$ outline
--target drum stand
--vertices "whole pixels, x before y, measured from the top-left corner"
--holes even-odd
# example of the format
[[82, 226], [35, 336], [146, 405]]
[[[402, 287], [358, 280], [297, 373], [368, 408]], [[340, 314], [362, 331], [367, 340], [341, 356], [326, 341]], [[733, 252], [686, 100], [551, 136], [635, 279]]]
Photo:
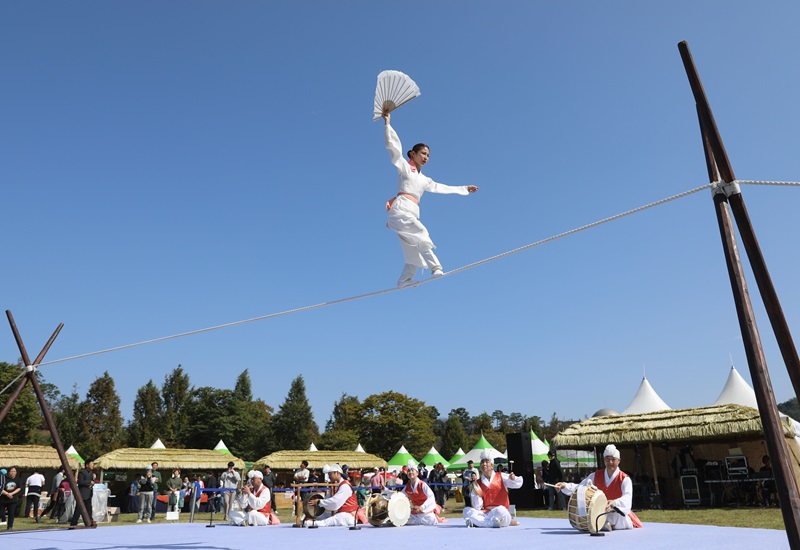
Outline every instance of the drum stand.
[[598, 520], [602, 517], [615, 512], [623, 516], [627, 515], [625, 514], [614, 505], [611, 510], [600, 514], [595, 518], [595, 532], [589, 534], [592, 536], [605, 536], [605, 533], [598, 529]]

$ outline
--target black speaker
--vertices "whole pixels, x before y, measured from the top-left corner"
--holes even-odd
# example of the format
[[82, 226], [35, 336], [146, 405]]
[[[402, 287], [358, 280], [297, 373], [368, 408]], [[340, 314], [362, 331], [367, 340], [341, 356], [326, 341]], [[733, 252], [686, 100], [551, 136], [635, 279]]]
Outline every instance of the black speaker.
[[509, 463], [509, 469], [517, 476], [523, 476], [523, 486], [519, 489], [509, 490], [509, 502], [515, 505], [517, 509], [527, 509], [544, 507], [541, 491], [535, 491], [534, 486], [535, 470], [533, 462], [531, 438], [529, 432], [506, 434], [507, 452]]

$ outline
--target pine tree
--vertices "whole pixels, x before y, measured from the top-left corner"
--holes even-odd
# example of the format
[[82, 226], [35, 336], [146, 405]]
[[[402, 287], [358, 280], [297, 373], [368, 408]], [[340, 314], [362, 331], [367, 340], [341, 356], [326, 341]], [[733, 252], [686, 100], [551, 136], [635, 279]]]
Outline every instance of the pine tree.
[[182, 366], [178, 365], [170, 374], [166, 375], [161, 391], [163, 403], [163, 428], [161, 438], [173, 446], [189, 446], [185, 440], [185, 431], [188, 425], [186, 409], [188, 402], [191, 398], [190, 380], [188, 374], [184, 373]]
[[445, 422], [443, 430], [441, 448], [439, 449], [441, 454], [447, 459], [453, 456], [459, 448], [463, 449], [467, 447], [467, 437], [458, 416], [451, 414]]
[[234, 396], [238, 399], [245, 402], [249, 402], [253, 400], [252, 385], [248, 369], [245, 369], [237, 378], [234, 390]]
[[53, 408], [53, 413], [54, 421], [63, 445], [67, 447], [71, 445], [80, 445], [83, 437], [83, 428], [81, 414], [81, 404], [80, 397], [77, 390], [77, 385], [74, 385], [71, 393], [60, 398]]
[[83, 456], [89, 459], [111, 451], [121, 446], [123, 433], [120, 406], [120, 399], [116, 391], [113, 379], [106, 370], [102, 376], [97, 378], [90, 386], [85, 399], [80, 406], [83, 429]]
[[133, 407], [133, 417], [128, 427], [128, 444], [132, 447], [147, 447], [163, 435], [163, 404], [160, 392], [151, 379], [146, 385], [139, 388]]
[[288, 395], [276, 414], [272, 418], [272, 424], [275, 443], [278, 449], [285, 450], [300, 450], [309, 448], [313, 438], [319, 436], [319, 429], [314, 421], [312, 411], [306, 395], [305, 383], [301, 374], [292, 381]]

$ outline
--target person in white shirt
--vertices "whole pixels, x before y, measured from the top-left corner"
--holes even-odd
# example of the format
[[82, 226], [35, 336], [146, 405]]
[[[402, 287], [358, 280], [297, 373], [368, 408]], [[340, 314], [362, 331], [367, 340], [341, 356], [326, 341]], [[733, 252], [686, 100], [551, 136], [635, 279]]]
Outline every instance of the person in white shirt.
[[[235, 469], [235, 465], [232, 461], [227, 463], [228, 469], [220, 475], [218, 480], [220, 488], [230, 489], [234, 489], [238, 488], [241, 482], [241, 476]], [[235, 491], [229, 490], [222, 493], [224, 508], [224, 520], [228, 520], [228, 514], [235, 497]]]
[[424, 192], [466, 195], [477, 192], [479, 188], [473, 185], [463, 186], [450, 186], [435, 182], [431, 178], [422, 175], [422, 168], [430, 159], [430, 149], [426, 144], [418, 143], [407, 153], [409, 160], [404, 160], [400, 139], [390, 124], [390, 115], [387, 111], [383, 115], [385, 123], [385, 142], [393, 164], [397, 169], [399, 175], [398, 192], [396, 197], [387, 202], [388, 218], [387, 226], [398, 234], [405, 259], [405, 265], [397, 284], [401, 288], [413, 284], [413, 278], [420, 267], [430, 269], [433, 277], [444, 276], [443, 268], [433, 250], [435, 246], [430, 237], [427, 229], [420, 220], [419, 203]]
[[436, 507], [435, 496], [428, 484], [420, 479], [418, 468], [411, 459], [408, 463], [408, 482], [402, 492], [409, 498], [411, 505], [411, 514], [406, 525], [438, 525], [438, 520], [434, 511]]
[[485, 455], [481, 459], [480, 467], [482, 476], [473, 484], [471, 495], [471, 507], [464, 507], [463, 516], [468, 527], [506, 527], [510, 525], [518, 525], [517, 521], [512, 518], [509, 509], [508, 489], [516, 489], [521, 487], [524, 479], [516, 476], [513, 472], [509, 474], [494, 471], [492, 459]]
[[44, 487], [45, 479], [46, 478], [35, 469], [33, 474], [27, 478], [26, 483], [27, 492], [26, 499], [26, 503], [24, 517], [28, 517], [30, 508], [32, 508], [34, 520], [38, 523], [40, 522], [39, 515], [39, 505], [42, 488]]

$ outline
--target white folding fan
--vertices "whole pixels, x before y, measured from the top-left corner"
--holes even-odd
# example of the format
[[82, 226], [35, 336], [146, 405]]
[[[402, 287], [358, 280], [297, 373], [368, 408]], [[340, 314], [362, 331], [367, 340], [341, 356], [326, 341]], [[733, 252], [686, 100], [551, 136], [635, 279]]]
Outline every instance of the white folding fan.
[[390, 70], [383, 71], [378, 75], [374, 105], [374, 116], [373, 121], [380, 118], [385, 110], [392, 111], [420, 95], [420, 90], [416, 83], [408, 76], [400, 71]]

